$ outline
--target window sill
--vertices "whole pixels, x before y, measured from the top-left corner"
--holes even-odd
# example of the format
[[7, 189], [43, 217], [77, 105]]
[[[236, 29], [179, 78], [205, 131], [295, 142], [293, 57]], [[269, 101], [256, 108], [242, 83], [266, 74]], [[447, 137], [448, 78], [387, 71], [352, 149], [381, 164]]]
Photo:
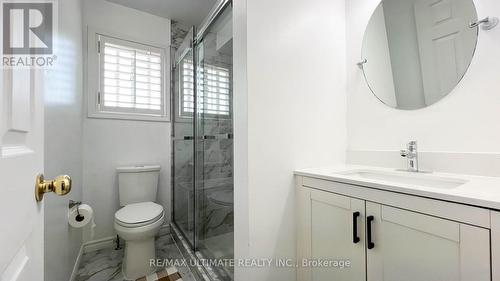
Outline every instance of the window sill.
[[88, 118], [97, 119], [106, 119], [123, 120], [136, 121], [159, 122], [170, 122], [170, 120], [169, 116], [159, 116], [135, 114], [116, 113], [110, 112], [94, 112], [90, 113], [89, 111]]

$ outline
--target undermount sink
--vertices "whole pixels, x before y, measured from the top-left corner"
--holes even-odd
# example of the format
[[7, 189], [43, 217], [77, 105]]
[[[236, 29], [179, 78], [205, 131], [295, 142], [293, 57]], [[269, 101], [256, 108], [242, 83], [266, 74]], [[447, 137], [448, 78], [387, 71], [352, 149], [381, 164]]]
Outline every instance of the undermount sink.
[[392, 172], [388, 171], [366, 170], [348, 170], [350, 171], [339, 172], [338, 174], [358, 179], [389, 182], [395, 184], [400, 184], [436, 188], [451, 189], [456, 188], [466, 183], [468, 181], [463, 179], [437, 176], [429, 173], [418, 173], [402, 171], [396, 171]]

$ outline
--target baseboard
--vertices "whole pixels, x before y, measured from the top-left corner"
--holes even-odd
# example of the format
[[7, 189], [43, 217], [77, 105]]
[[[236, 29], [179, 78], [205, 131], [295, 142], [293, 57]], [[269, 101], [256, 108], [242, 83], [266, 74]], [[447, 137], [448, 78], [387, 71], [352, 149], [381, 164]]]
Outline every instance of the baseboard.
[[90, 241], [83, 244], [84, 249], [84, 253], [95, 251], [102, 249], [113, 247], [113, 246], [115, 242], [116, 236], [109, 236], [111, 237], [107, 237], [100, 239]]
[[71, 275], [69, 281], [74, 281], [76, 277], [78, 270], [80, 266], [82, 256], [83, 256], [84, 249], [84, 245], [82, 244], [80, 248], [76, 259], [75, 262]]

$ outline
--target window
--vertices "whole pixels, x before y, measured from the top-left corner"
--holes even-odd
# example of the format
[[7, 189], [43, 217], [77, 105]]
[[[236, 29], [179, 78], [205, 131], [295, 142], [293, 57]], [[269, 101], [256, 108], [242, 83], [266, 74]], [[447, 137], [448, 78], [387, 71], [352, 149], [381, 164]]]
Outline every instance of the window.
[[167, 121], [168, 105], [165, 67], [165, 49], [96, 33], [96, 59], [95, 66], [97, 71], [90, 71], [92, 65], [89, 61], [89, 75], [98, 76], [88, 80], [96, 83], [96, 87], [89, 87], [90, 95], [94, 89], [96, 97], [91, 106], [89, 102], [89, 117], [163, 121]]
[[[200, 101], [199, 111], [207, 115], [222, 117], [230, 115], [230, 72], [228, 68], [204, 64], [202, 68], [198, 70], [199, 72], [199, 79], [202, 83], [200, 93], [201, 103]], [[194, 111], [194, 89], [193, 85], [194, 77], [194, 72], [193, 65], [191, 60], [184, 60], [182, 64], [181, 77], [181, 81], [180, 82], [182, 86], [181, 97], [181, 111], [183, 116], [191, 116]]]

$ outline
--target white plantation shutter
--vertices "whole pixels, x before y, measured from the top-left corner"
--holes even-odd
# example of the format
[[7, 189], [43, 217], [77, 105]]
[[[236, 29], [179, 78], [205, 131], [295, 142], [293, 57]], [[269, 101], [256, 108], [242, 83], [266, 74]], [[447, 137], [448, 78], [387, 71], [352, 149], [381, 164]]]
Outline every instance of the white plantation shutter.
[[[227, 68], [205, 64], [203, 66], [199, 71], [199, 81], [202, 83], [200, 91], [199, 111], [209, 116], [230, 116], [230, 70]], [[194, 73], [192, 61], [188, 60], [185, 60], [182, 65], [182, 75], [181, 79], [182, 87], [182, 96], [181, 100], [182, 104], [182, 112], [186, 115], [191, 115], [194, 111]]]
[[166, 116], [166, 111], [164, 89], [164, 69], [163, 65], [164, 57], [164, 53], [162, 49], [150, 46], [100, 35], [99, 38], [99, 54], [100, 62], [99, 89], [98, 106], [101, 111], [159, 116]]
[[184, 60], [182, 64], [181, 75], [180, 82], [182, 87], [181, 94], [181, 106], [182, 112], [181, 110], [183, 116], [188, 116], [193, 114], [194, 110], [194, 70], [192, 61], [188, 60]]

